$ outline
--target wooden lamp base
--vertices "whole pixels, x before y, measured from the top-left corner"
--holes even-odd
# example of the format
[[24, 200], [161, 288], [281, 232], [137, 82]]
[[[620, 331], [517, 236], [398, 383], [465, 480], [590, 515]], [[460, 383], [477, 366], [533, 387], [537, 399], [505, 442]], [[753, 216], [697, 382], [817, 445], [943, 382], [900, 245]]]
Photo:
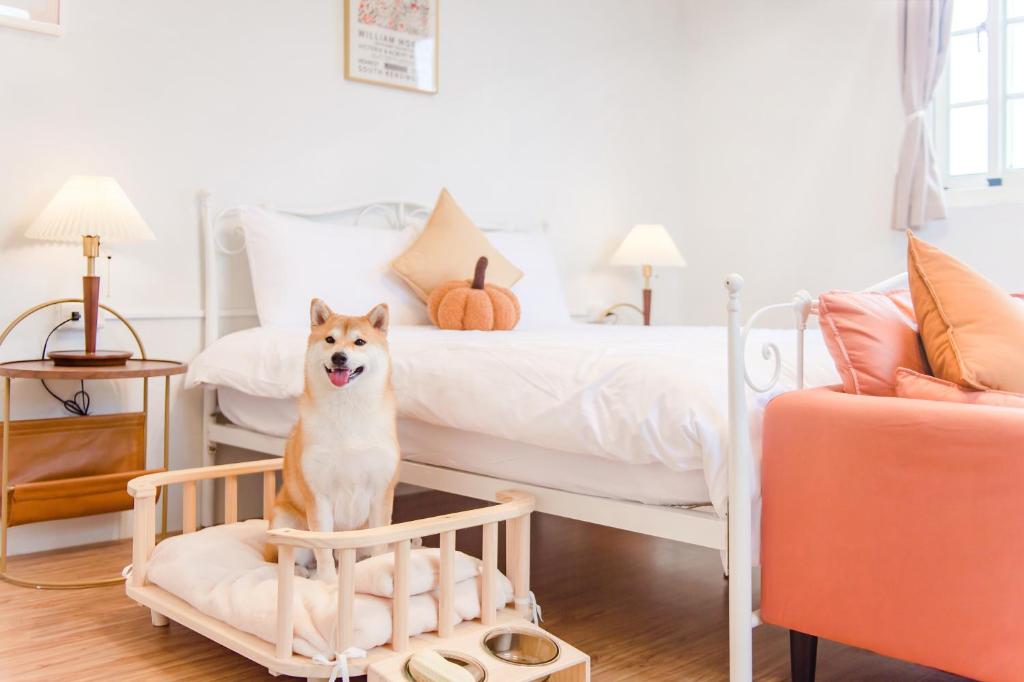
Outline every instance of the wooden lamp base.
[[56, 366], [85, 367], [100, 367], [123, 366], [132, 355], [130, 351], [96, 350], [96, 346], [99, 311], [100, 278], [94, 274], [94, 260], [99, 252], [99, 241], [97, 237], [85, 236], [83, 240], [83, 250], [88, 262], [87, 274], [83, 278], [83, 303], [86, 350], [54, 351], [47, 354]]
[[124, 366], [127, 360], [132, 357], [132, 352], [126, 351], [101, 350], [90, 352], [81, 350], [65, 350], [61, 351], [51, 351], [46, 355], [58, 366]]

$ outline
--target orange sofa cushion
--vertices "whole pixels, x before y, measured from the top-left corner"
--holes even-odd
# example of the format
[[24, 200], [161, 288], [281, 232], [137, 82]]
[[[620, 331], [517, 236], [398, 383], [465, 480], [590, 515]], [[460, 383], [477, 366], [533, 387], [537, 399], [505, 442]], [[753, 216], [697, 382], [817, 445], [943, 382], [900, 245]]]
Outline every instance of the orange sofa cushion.
[[762, 472], [762, 618], [769, 623], [981, 680], [1020, 680], [1024, 665], [1024, 585], [1020, 577], [1024, 546], [1024, 416], [1018, 410], [943, 402], [849, 395], [829, 388], [787, 392], [768, 403], [764, 420]]
[[818, 312], [823, 337], [843, 382], [844, 391], [848, 393], [887, 396], [894, 396], [896, 368], [906, 367], [927, 373], [927, 363], [919, 338], [909, 289], [886, 293], [833, 291], [819, 295]]
[[919, 330], [932, 372], [935, 376], [960, 385], [980, 390], [991, 389], [1024, 394], [1024, 307], [998, 286], [948, 254], [908, 233], [908, 272], [911, 292]]
[[993, 390], [980, 391], [966, 388], [939, 378], [922, 374], [906, 368], [899, 368], [896, 373], [896, 396], [903, 398], [920, 399], [1006, 407], [1024, 408], [1024, 394], [1020, 394]]

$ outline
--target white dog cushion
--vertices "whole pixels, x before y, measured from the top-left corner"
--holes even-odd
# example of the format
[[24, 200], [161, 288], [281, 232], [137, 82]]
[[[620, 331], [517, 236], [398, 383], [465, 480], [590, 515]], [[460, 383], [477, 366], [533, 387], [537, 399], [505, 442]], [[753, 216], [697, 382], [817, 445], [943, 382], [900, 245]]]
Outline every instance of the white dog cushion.
[[[356, 564], [355, 581], [355, 592], [391, 598], [394, 593], [394, 553], [389, 552], [365, 559]], [[409, 572], [409, 595], [416, 595], [435, 590], [439, 587], [440, 559], [440, 550], [436, 548], [423, 548], [410, 551]], [[472, 578], [480, 574], [482, 562], [478, 559], [456, 551], [454, 565], [454, 579], [456, 583]]]
[[[277, 566], [262, 559], [268, 524], [263, 520], [251, 520], [240, 523], [218, 526], [166, 539], [155, 548], [147, 568], [147, 579], [208, 615], [272, 643], [276, 640]], [[332, 657], [337, 617], [337, 585], [295, 576], [293, 650], [300, 655]], [[413, 549], [410, 558], [410, 593], [419, 592], [410, 598], [408, 629], [410, 636], [437, 630], [437, 579], [438, 549]], [[390, 642], [392, 628], [391, 599], [371, 594], [355, 594], [353, 646], [367, 650]], [[479, 560], [456, 553], [455, 623], [479, 617]], [[393, 594], [393, 554], [364, 559], [355, 566], [357, 591]], [[513, 599], [512, 583], [501, 574], [495, 588], [496, 603], [506, 604]]]

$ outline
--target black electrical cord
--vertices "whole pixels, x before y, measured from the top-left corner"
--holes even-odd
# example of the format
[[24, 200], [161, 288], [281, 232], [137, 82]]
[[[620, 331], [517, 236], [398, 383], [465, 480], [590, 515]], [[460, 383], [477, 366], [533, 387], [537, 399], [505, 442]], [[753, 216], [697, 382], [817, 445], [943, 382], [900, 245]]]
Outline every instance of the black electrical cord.
[[[45, 380], [40, 381], [45, 390], [65, 408], [69, 413], [79, 416], [88, 416], [91, 403], [91, 399], [84, 387], [84, 380], [80, 381], [80, 390], [74, 393], [71, 399], [64, 399], [57, 395], [47, 384]], [[70, 322], [80, 320], [80, 315], [76, 311], [72, 316], [56, 325], [49, 333], [44, 341], [41, 358], [45, 360], [46, 356], [46, 351], [48, 343], [53, 334], [64, 325]]]

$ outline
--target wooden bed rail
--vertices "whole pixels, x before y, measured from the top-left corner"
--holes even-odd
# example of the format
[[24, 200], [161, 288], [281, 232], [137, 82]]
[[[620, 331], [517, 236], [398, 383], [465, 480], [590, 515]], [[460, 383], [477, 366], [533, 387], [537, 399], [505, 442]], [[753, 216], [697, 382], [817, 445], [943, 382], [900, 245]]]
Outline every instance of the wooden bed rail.
[[156, 495], [156, 488], [173, 484], [223, 478], [235, 477], [248, 474], [274, 472], [281, 470], [283, 466], [283, 458], [278, 457], [257, 461], [168, 471], [145, 475], [131, 480], [128, 484], [128, 493], [135, 498]]
[[290, 545], [309, 548], [358, 549], [452, 531], [508, 520], [531, 513], [534, 507], [533, 495], [516, 491], [503, 491], [498, 494], [498, 505], [390, 525], [385, 527], [335, 532], [319, 532], [286, 528], [269, 530], [270, 542], [280, 545]]
[[182, 533], [194, 532], [197, 528], [196, 482], [223, 478], [225, 482], [225, 523], [237, 522], [237, 481], [239, 476], [253, 474], [263, 474], [263, 498], [264, 518], [268, 519], [276, 491], [276, 473], [283, 467], [283, 457], [257, 461], [177, 470], [144, 475], [128, 481], [127, 490], [134, 500], [132, 573], [130, 579], [132, 586], [145, 586], [147, 563], [156, 543], [155, 502], [158, 488], [178, 484], [182, 484]]
[[498, 607], [494, 596], [498, 581], [498, 523], [507, 522], [506, 570], [512, 582], [516, 606], [525, 612], [529, 607], [529, 524], [535, 501], [532, 495], [516, 491], [498, 492], [498, 505], [375, 528], [340, 532], [317, 532], [289, 529], [269, 530], [269, 541], [278, 544], [278, 612], [276, 650], [278, 658], [291, 657], [294, 620], [294, 551], [296, 547], [334, 549], [338, 559], [338, 601], [335, 650], [341, 656], [353, 645], [355, 591], [354, 587], [356, 554], [358, 549], [390, 544], [394, 546], [394, 571], [392, 607], [392, 649], [398, 653], [410, 647], [407, 626], [409, 605], [409, 560], [412, 539], [436, 534], [440, 536], [440, 560], [438, 584], [438, 636], [450, 637], [456, 616], [454, 607], [456, 531], [479, 526], [482, 530], [482, 569], [480, 587], [480, 621], [486, 625], [496, 622]]
[[[438, 584], [438, 636], [451, 636], [455, 620], [455, 569], [456, 531], [480, 526], [482, 534], [482, 563], [480, 589], [480, 620], [484, 625], [496, 623], [499, 607], [494, 593], [498, 588], [498, 523], [506, 522], [506, 572], [512, 583], [516, 607], [525, 617], [530, 611], [530, 518], [535, 506], [534, 496], [520, 491], [499, 491], [496, 505], [376, 528], [335, 532], [315, 532], [291, 529], [268, 530], [268, 541], [278, 545], [278, 598], [275, 654], [278, 659], [291, 659], [294, 628], [295, 548], [334, 549], [338, 564], [338, 595], [335, 649], [340, 657], [353, 646], [356, 554], [361, 549], [390, 545], [394, 548], [394, 578], [392, 650], [408, 650], [409, 569], [412, 540], [425, 536], [440, 535], [440, 558]], [[264, 518], [269, 514], [276, 490], [276, 472], [282, 468], [282, 458], [163, 472], [142, 476], [129, 482], [128, 491], [134, 500], [133, 564], [130, 582], [139, 588], [146, 584], [146, 566], [156, 543], [155, 506], [156, 489], [178, 483], [183, 486], [182, 533], [196, 531], [196, 483], [225, 478], [225, 523], [237, 522], [237, 478], [242, 475], [263, 474]]]

